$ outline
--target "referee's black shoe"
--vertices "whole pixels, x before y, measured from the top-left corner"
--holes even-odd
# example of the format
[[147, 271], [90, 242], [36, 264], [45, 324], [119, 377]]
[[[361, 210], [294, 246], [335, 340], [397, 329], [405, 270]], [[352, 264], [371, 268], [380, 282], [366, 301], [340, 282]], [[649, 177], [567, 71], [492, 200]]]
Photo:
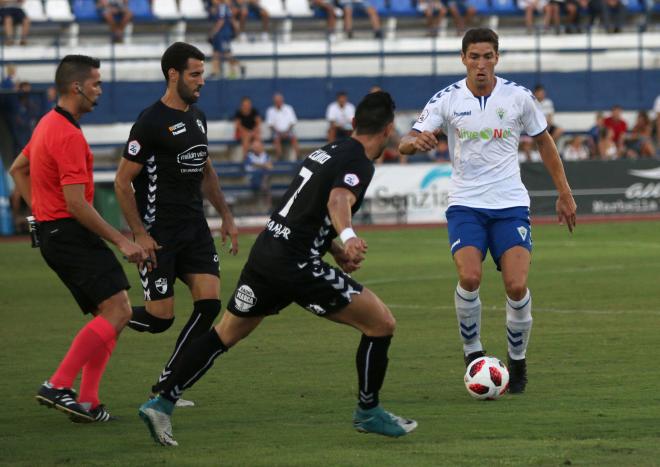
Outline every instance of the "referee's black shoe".
[[519, 394], [524, 392], [528, 381], [527, 372], [526, 359], [514, 360], [508, 354], [508, 368], [510, 377], [509, 382], [509, 393], [515, 394]]
[[479, 351], [476, 351], [466, 355], [464, 355], [464, 360], [466, 368], [475, 360], [478, 358], [486, 356], [486, 352], [483, 350]]
[[35, 397], [39, 404], [47, 406], [49, 408], [55, 408], [65, 413], [74, 421], [82, 423], [88, 423], [96, 421], [94, 416], [87, 411], [76, 399], [76, 394], [74, 390], [68, 388], [56, 389], [47, 381], [42, 384]]
[[[88, 410], [90, 414], [94, 417], [94, 422], [107, 422], [114, 421], [118, 420], [118, 417], [112, 415], [107, 409], [104, 404], [99, 404], [96, 408]], [[81, 423], [81, 420], [79, 418], [71, 416], [71, 421], [75, 423]], [[90, 404], [88, 403], [82, 403], [81, 405], [85, 408]]]

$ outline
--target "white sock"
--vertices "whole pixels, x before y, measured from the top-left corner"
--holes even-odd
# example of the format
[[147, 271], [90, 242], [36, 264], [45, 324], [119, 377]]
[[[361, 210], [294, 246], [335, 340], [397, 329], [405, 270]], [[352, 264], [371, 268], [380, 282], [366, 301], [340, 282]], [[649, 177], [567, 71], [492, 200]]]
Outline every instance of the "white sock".
[[507, 297], [506, 302], [506, 322], [507, 332], [508, 350], [510, 357], [514, 360], [520, 360], [525, 358], [530, 336], [533, 321], [531, 313], [532, 303], [530, 290], [528, 289], [524, 297], [520, 301], [515, 301]]
[[464, 355], [467, 355], [474, 352], [483, 350], [480, 338], [481, 302], [479, 296], [479, 289], [472, 291], [468, 291], [464, 289], [458, 283], [455, 293], [455, 305], [457, 318], [459, 326], [459, 335], [463, 342]]

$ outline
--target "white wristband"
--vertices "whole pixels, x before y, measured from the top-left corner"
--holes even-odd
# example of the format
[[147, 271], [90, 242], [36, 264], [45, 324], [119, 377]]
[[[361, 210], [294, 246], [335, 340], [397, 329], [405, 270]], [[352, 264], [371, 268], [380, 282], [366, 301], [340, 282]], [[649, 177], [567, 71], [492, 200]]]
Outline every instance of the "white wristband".
[[352, 238], [356, 238], [357, 236], [353, 229], [351, 227], [347, 227], [349, 228], [345, 228], [340, 234], [340, 238], [343, 244], [345, 244], [348, 240]]

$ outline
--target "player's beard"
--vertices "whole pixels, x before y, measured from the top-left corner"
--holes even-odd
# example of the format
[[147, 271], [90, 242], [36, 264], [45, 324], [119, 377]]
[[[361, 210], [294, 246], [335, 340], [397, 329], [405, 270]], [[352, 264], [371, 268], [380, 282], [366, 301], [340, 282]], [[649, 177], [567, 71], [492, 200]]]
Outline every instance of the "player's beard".
[[201, 87], [196, 88], [193, 90], [185, 86], [184, 82], [181, 79], [177, 84], [177, 91], [182, 100], [188, 105], [196, 103], [198, 99], [194, 94], [195, 91], [200, 91]]

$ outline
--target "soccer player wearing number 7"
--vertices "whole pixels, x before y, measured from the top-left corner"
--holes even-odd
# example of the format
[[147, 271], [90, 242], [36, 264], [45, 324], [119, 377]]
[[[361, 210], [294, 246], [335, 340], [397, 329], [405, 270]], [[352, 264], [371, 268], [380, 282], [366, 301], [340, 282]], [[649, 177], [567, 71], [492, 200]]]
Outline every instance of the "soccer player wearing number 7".
[[[358, 106], [353, 122], [354, 130], [352, 137], [325, 146], [309, 155], [303, 162], [300, 171], [254, 244], [229, 304], [218, 325], [189, 345], [156, 398], [141, 405], [139, 412], [156, 442], [165, 445], [177, 445], [172, 435], [170, 418], [176, 402], [182, 394], [203, 376], [217, 357], [225, 353], [255, 329], [266, 316], [275, 314], [294, 302], [315, 315], [356, 328], [363, 334], [356, 355], [359, 388], [358, 406], [353, 415], [353, 426], [359, 431], [396, 437], [405, 435], [416, 428], [417, 422], [396, 416], [382, 409], [379, 403], [379, 392], [384, 380], [388, 361], [387, 354], [395, 326], [395, 320], [387, 306], [371, 291], [358, 283], [347, 274], [359, 269], [367, 251], [367, 243], [357, 236], [351, 226], [352, 216], [359, 208], [374, 172], [373, 161], [381, 155], [394, 128], [394, 103], [388, 93], [376, 92], [366, 96]], [[323, 261], [323, 257], [329, 251], [339, 268], [334, 267]]]
[[498, 36], [491, 29], [471, 29], [463, 36], [461, 57], [467, 71], [466, 78], [447, 87], [432, 97], [407, 135], [402, 138], [399, 148], [401, 153], [406, 154], [435, 149], [440, 130], [447, 135], [453, 168], [449, 196], [449, 207], [446, 213], [450, 246], [459, 277], [454, 299], [466, 365], [478, 357], [485, 355], [480, 338], [481, 304], [479, 296], [483, 261], [488, 250], [501, 273], [506, 291], [506, 328], [510, 377], [510, 393], [524, 392], [527, 383], [526, 354], [532, 325], [531, 296], [527, 283], [532, 247], [529, 213], [530, 199], [521, 179], [517, 158], [519, 138], [524, 133], [531, 135], [537, 144], [543, 161], [559, 194], [556, 207], [560, 223], [565, 223], [571, 233], [576, 223], [576, 207], [555, 143], [546, 130], [547, 122], [531, 91], [511, 81], [495, 76], [495, 67], [498, 62]]

